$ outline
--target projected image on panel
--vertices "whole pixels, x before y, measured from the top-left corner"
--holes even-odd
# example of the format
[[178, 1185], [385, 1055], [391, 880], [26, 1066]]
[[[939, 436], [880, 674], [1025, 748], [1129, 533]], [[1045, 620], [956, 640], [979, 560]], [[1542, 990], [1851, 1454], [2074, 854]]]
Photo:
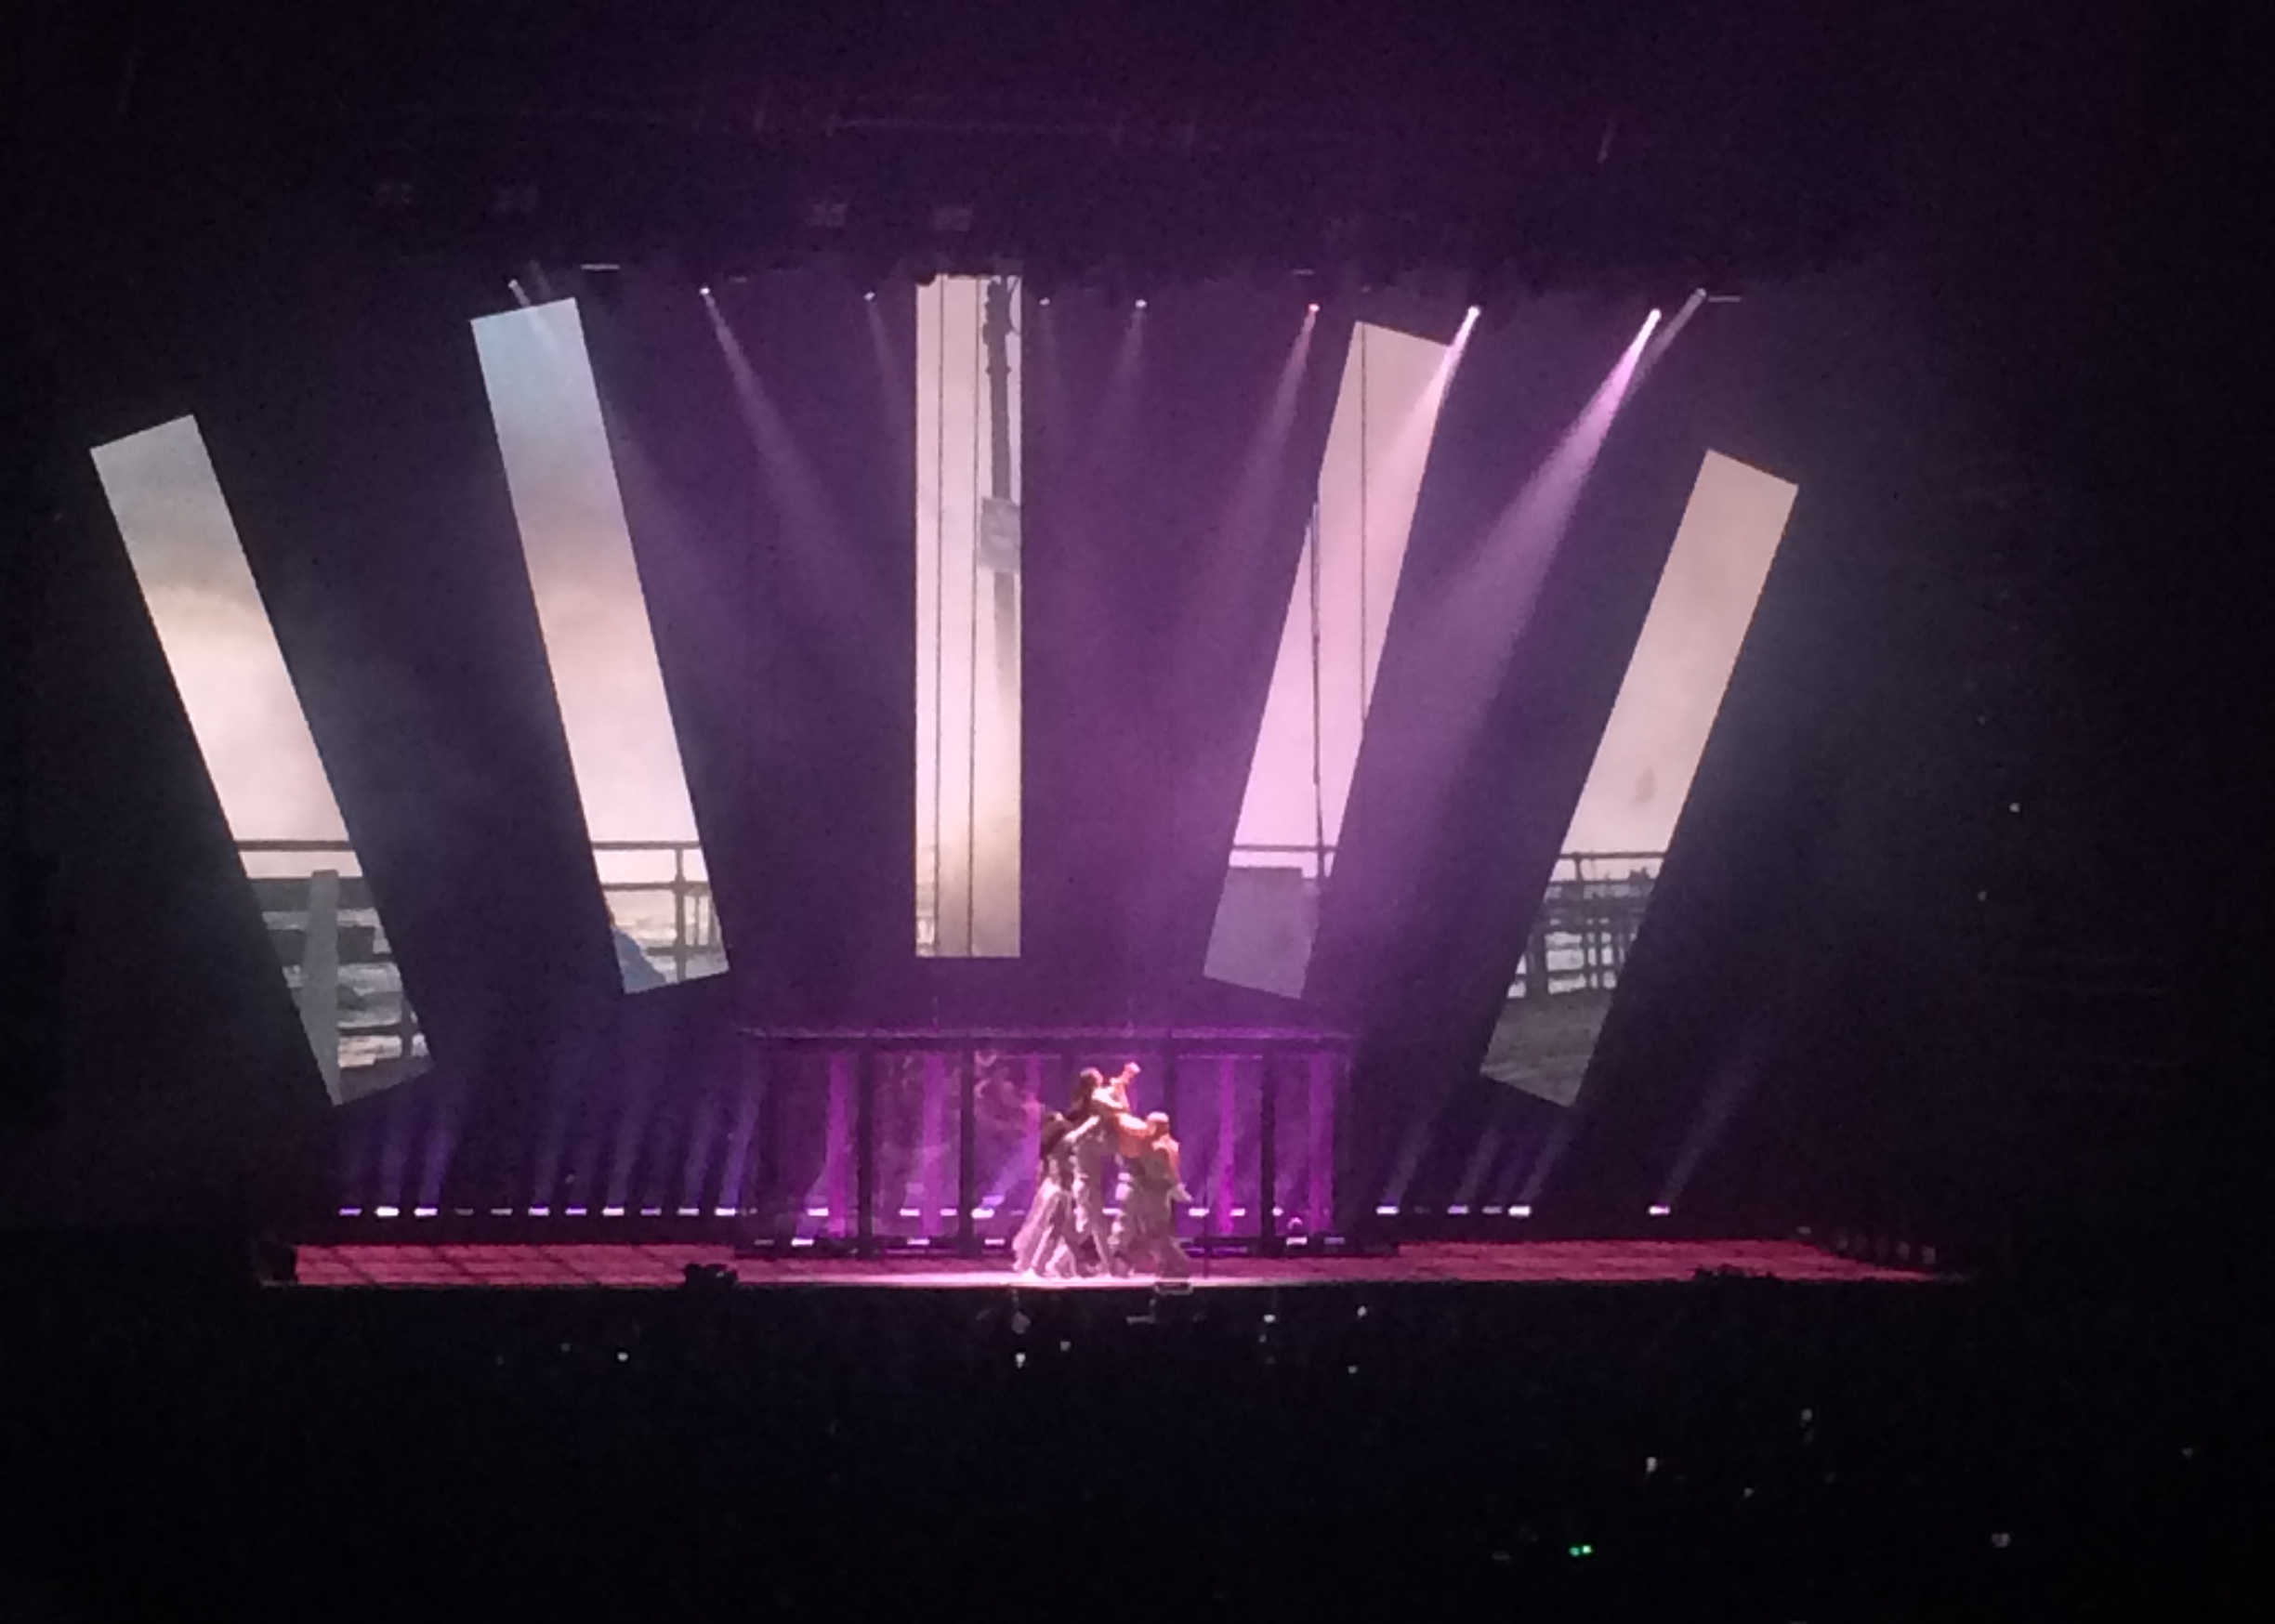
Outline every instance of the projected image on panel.
[[1577, 1096], [1690, 790], [1796, 494], [1796, 486], [1711, 452], [1703, 463], [1591, 768], [1483, 1066], [1487, 1075], [1562, 1105]]
[[922, 957], [1018, 957], [1020, 949], [1021, 718], [1019, 440], [1020, 295], [1017, 279], [940, 278], [917, 292], [916, 378], [916, 949]]
[[1295, 997], [1301, 994], [1313, 944], [1320, 884], [1330, 872], [1431, 439], [1455, 348], [1362, 322], [1353, 334], [1327, 439], [1316, 503], [1291, 596], [1208, 952], [1206, 974], [1221, 981]]
[[335, 1104], [369, 1094], [425, 1068], [427, 1047], [403, 992], [386, 934], [196, 424], [186, 417], [96, 449], [93, 455], [145, 602], [329, 1094]]
[[576, 305], [565, 299], [477, 320], [473, 327], [586, 826], [611, 918], [623, 987], [632, 992], [722, 973], [726, 959], [687, 784]]

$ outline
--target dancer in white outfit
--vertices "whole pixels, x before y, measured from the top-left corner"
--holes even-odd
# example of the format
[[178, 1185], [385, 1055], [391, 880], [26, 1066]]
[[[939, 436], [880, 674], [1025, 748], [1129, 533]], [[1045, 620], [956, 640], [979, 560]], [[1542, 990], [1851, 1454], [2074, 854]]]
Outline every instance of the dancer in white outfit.
[[1041, 1162], [1035, 1197], [1011, 1247], [1015, 1272], [1024, 1277], [1047, 1279], [1072, 1279], [1081, 1273], [1081, 1237], [1078, 1229], [1074, 1188], [1076, 1159], [1083, 1144], [1104, 1136], [1105, 1123], [1095, 1116], [1079, 1122], [1053, 1111], [1044, 1120], [1041, 1138]]

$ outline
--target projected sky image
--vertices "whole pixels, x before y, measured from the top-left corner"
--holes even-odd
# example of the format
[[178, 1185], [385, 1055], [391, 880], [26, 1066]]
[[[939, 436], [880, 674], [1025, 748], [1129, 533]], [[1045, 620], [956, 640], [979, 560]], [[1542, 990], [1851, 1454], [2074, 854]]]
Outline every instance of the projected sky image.
[[1331, 871], [1437, 416], [1459, 348], [1362, 322], [1353, 332], [1323, 456], [1315, 508], [1290, 598], [1209, 950], [1206, 973], [1216, 979], [1292, 997], [1300, 995], [1312, 948], [1320, 882]]
[[948, 958], [1017, 957], [1020, 951], [1020, 847], [1022, 824], [1019, 334], [1022, 303], [1017, 280], [944, 277], [917, 291], [915, 380], [916, 694], [916, 950], [920, 956]]
[[1703, 753], [1796, 495], [1795, 485], [1717, 453], [1706, 453], [1562, 846], [1555, 876], [1528, 934], [1526, 950], [1484, 1063], [1487, 1075], [1563, 1105], [1576, 1098]]
[[185, 417], [95, 449], [93, 456], [154, 629], [247, 876], [255, 891], [327, 1091], [335, 1104], [397, 1081], [422, 1067], [427, 1048], [405, 1002], [385, 933], [202, 438], [193, 420]]
[[473, 327], [578, 790], [613, 927], [619, 970], [627, 992], [721, 973], [727, 967], [682, 763], [576, 304], [567, 298], [478, 320]]

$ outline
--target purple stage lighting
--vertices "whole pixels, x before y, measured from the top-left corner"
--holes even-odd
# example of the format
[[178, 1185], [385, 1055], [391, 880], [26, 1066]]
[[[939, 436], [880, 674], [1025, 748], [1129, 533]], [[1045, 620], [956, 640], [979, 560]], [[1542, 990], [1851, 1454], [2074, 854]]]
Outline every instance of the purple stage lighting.
[[1285, 996], [1300, 996], [1308, 968], [1319, 898], [1337, 842], [1440, 407], [1463, 349], [1467, 329], [1450, 347], [1366, 322], [1354, 327], [1320, 469], [1313, 518], [1290, 595], [1266, 707], [1251, 753], [1248, 780], [1203, 968], [1215, 979]]

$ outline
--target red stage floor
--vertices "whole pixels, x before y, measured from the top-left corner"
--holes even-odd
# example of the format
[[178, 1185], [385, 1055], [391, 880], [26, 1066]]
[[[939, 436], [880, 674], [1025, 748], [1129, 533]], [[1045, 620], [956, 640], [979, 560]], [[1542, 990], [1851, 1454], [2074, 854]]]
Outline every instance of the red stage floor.
[[[297, 1253], [298, 1284], [310, 1287], [460, 1288], [605, 1287], [660, 1288], [678, 1286], [690, 1263], [731, 1266], [744, 1287], [782, 1285], [939, 1289], [1022, 1288], [1080, 1290], [1146, 1283], [1120, 1281], [1042, 1282], [1016, 1280], [1002, 1264], [976, 1266], [965, 1260], [739, 1259], [724, 1245], [390, 1245], [305, 1246]], [[1923, 1281], [1933, 1276], [1857, 1263], [1795, 1241], [1547, 1241], [1410, 1245], [1390, 1257], [1305, 1256], [1197, 1261], [1192, 1285], [1206, 1288], [1372, 1283], [1612, 1284], [1684, 1281], [1705, 1270], [1799, 1282]]]

